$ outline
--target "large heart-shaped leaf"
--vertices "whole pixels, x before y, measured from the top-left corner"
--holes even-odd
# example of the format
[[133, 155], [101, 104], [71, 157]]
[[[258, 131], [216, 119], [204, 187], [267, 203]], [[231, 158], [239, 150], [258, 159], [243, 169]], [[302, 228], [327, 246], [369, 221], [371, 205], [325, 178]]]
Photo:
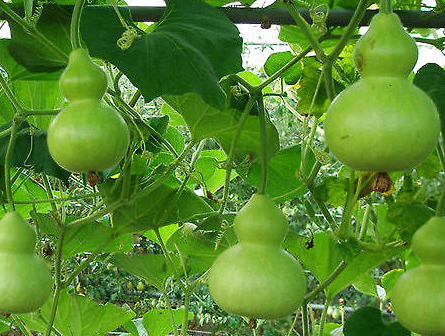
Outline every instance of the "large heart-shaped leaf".
[[[166, 0], [167, 7], [159, 23], [147, 33], [137, 29], [139, 36], [133, 40], [131, 46], [126, 50], [121, 50], [116, 43], [125, 30], [112, 7], [96, 6], [86, 7], [83, 11], [81, 25], [81, 33], [92, 55], [108, 60], [120, 69], [141, 92], [147, 102], [163, 94], [181, 95], [190, 92], [194, 92], [201, 96], [208, 104], [220, 108], [224, 106], [225, 95], [219, 85], [219, 79], [226, 74], [235, 73], [242, 69], [241, 60], [242, 40], [237, 29], [222, 12], [199, 0]], [[120, 12], [130, 26], [136, 29], [131, 20], [128, 9]]]

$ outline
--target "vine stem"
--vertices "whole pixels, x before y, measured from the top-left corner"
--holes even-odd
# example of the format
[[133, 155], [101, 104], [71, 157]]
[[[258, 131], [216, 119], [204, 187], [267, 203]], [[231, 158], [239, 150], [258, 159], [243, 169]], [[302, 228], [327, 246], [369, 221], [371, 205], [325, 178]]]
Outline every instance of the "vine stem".
[[55, 284], [56, 286], [52, 304], [51, 311], [47, 324], [45, 336], [50, 336], [57, 310], [58, 303], [60, 295], [60, 291], [62, 290], [63, 286], [61, 279], [61, 268], [63, 247], [66, 230], [66, 226], [59, 226], [59, 236], [56, 255], [55, 266]]
[[61, 198], [55, 198], [39, 200], [25, 201], [15, 201], [15, 204], [37, 204], [46, 203], [61, 202], [72, 201], [80, 199], [92, 198], [94, 197], [101, 196], [101, 192], [94, 192], [96, 193], [92, 193], [80, 195], [74, 195], [69, 197]]
[[106, 207], [94, 213], [89, 216], [75, 220], [66, 225], [67, 228], [70, 229], [77, 227], [79, 227], [86, 224], [107, 214], [112, 212], [124, 204], [124, 202], [120, 200], [116, 201], [116, 202], [112, 203]]
[[257, 100], [259, 109], [260, 131], [261, 148], [260, 152], [261, 172], [261, 176], [258, 193], [261, 194], [265, 194], [267, 179], [268, 160], [267, 153], [268, 155], [267, 146], [267, 139], [266, 112], [261, 94]]
[[352, 212], [358, 198], [361, 189], [362, 181], [362, 176], [359, 177], [357, 186], [355, 186], [355, 171], [351, 170], [349, 181], [349, 186], [346, 203], [339, 228], [338, 229], [338, 234], [341, 239], [345, 239], [348, 233], [352, 215]]
[[324, 334], [324, 330], [327, 313], [327, 311], [332, 301], [332, 298], [329, 296], [327, 296], [325, 301], [320, 320], [319, 327], [319, 331], [318, 335], [321, 336], [325, 335]]
[[309, 336], [309, 332], [308, 317], [308, 305], [306, 301], [303, 301], [302, 306], [302, 320], [303, 336]]
[[27, 32], [32, 35], [42, 43], [48, 49], [54, 54], [61, 58], [61, 60], [66, 61], [68, 60], [68, 55], [60, 49], [40, 32], [35, 25], [23, 19], [8, 6], [8, 4], [3, 1], [0, 1], [0, 9], [4, 12], [13, 20], [17, 23]]
[[178, 283], [178, 284], [183, 292], [187, 292], [187, 289], [180, 279], [179, 273], [173, 262], [173, 261], [167, 248], [166, 247], [158, 228], [154, 228], [156, 229], [153, 229], [156, 236], [160, 245], [164, 255], [168, 264], [168, 265], [172, 271], [174, 276]]
[[226, 162], [226, 173], [223, 197], [219, 211], [221, 213], [224, 211], [228, 198], [230, 180], [231, 176], [232, 164], [234, 159], [236, 147], [242, 130], [245, 122], [254, 103], [257, 98], [252, 94], [245, 107], [241, 117], [239, 121], [234, 135]]
[[318, 294], [329, 286], [341, 273], [346, 268], [347, 264], [347, 262], [343, 260], [340, 263], [336, 268], [331, 274], [331, 275], [319, 284], [315, 289], [305, 296], [304, 300], [302, 301], [307, 304], [307, 303], [314, 299]]
[[[54, 199], [54, 198], [51, 186], [48, 178], [46, 174], [42, 174], [42, 179], [46, 190], [47, 196], [48, 194], [49, 199]], [[57, 209], [56, 202], [54, 201], [52, 202], [51, 203], [51, 207], [54, 214], [57, 214]]]
[[437, 203], [436, 210], [436, 216], [438, 217], [442, 217], [443, 215], [444, 206], [445, 200], [445, 188], [444, 188], [440, 198], [439, 199]]
[[175, 321], [173, 310], [171, 306], [171, 303], [169, 298], [168, 295], [164, 289], [162, 292], [164, 296], [164, 302], [167, 307], [170, 317], [173, 328], [173, 332], [175, 336], [179, 336], [178, 332], [178, 328]]
[[292, 332], [293, 331], [296, 324], [298, 320], [298, 317], [300, 313], [300, 308], [296, 313], [294, 318], [293, 319], [292, 323], [287, 334], [287, 336], [291, 336]]
[[12, 194], [12, 190], [10, 172], [11, 157], [15, 143], [16, 137], [16, 132], [20, 123], [14, 120], [13, 120], [11, 128], [10, 138], [7, 149], [5, 157], [4, 165], [5, 173], [5, 186], [8, 203], [9, 211], [15, 211], [15, 206]]
[[311, 28], [307, 22], [303, 17], [295, 6], [292, 0], [284, 2], [291, 16], [297, 24], [302, 32], [306, 37], [310, 44], [314, 50], [319, 61], [323, 62], [325, 55], [326, 56], [320, 43], [312, 32]]

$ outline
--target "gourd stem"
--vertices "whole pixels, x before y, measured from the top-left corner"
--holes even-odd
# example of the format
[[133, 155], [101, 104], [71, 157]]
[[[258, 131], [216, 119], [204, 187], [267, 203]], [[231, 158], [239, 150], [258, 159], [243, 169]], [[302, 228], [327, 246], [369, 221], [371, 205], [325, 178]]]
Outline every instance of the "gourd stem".
[[[44, 184], [46, 191], [47, 194], [49, 199], [54, 199], [53, 193], [51, 187], [49, 180], [46, 174], [42, 174], [42, 180]], [[57, 214], [57, 208], [55, 200], [54, 202], [51, 202], [51, 207], [54, 214]]]
[[302, 305], [302, 320], [303, 336], [309, 336], [308, 319], [308, 308], [307, 301], [304, 301]]
[[234, 161], [235, 151], [243, 126], [257, 97], [251, 96], [248, 101], [245, 107], [234, 134], [228, 156], [226, 162], [226, 173], [223, 197], [219, 211], [221, 214], [224, 210], [227, 202], [229, 190], [229, 185], [231, 178], [231, 174], [233, 159]]
[[10, 138], [7, 149], [4, 162], [5, 166], [5, 186], [8, 203], [9, 211], [14, 211], [15, 209], [14, 201], [12, 196], [10, 170], [11, 158], [16, 138], [16, 132], [18, 128], [19, 122], [15, 120], [13, 120], [11, 128]]
[[79, 27], [81, 14], [83, 6], [84, 6], [85, 0], [76, 0], [71, 20], [70, 35], [71, 33], [71, 42], [73, 50], [81, 48], [80, 36]]
[[267, 156], [268, 152], [267, 143], [266, 115], [266, 111], [264, 105], [262, 95], [257, 99], [259, 110], [260, 130], [261, 148], [260, 152], [261, 166], [261, 178], [258, 191], [259, 194], [265, 194], [266, 187], [267, 181], [267, 170], [268, 160]]
[[292, 323], [286, 336], [291, 336], [293, 331], [294, 331], [294, 328], [298, 320], [300, 308], [296, 313], [294, 318], [293, 319]]
[[320, 320], [319, 331], [318, 335], [321, 336], [325, 335], [324, 334], [324, 330], [327, 313], [327, 311], [332, 301], [332, 297], [328, 296], [325, 301], [324, 306]]
[[391, 0], [380, 0], [379, 5], [379, 12], [381, 13], [388, 14], [392, 13], [392, 5]]
[[162, 292], [164, 296], [164, 302], [166, 306], [170, 316], [171, 321], [173, 328], [173, 333], [175, 336], [179, 336], [178, 332], [178, 328], [175, 321], [173, 310], [171, 306], [171, 303], [169, 298], [168, 295], [165, 290], [162, 290]]
[[50, 336], [52, 329], [53, 324], [55, 319], [60, 293], [63, 287], [63, 284], [61, 280], [61, 272], [62, 254], [64, 241], [66, 230], [66, 226], [61, 226], [59, 229], [59, 233], [55, 264], [54, 268], [55, 270], [55, 291], [52, 304], [51, 311], [47, 324], [45, 336]]
[[436, 208], [436, 216], [438, 217], [442, 217], [443, 215], [444, 206], [445, 200], [445, 188], [444, 188], [441, 196], [438, 201]]
[[300, 29], [313, 48], [319, 61], [324, 61], [325, 56], [326, 56], [320, 43], [312, 32], [311, 28], [307, 22], [300, 13], [295, 6], [292, 0], [284, 2], [291, 16], [297, 24]]

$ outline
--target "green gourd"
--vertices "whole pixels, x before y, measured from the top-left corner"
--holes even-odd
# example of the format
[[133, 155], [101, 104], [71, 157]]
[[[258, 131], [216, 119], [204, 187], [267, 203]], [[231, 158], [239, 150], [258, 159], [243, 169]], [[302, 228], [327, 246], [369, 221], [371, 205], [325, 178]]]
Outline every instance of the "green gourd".
[[210, 269], [209, 282], [210, 294], [219, 306], [228, 312], [252, 318], [272, 319], [290, 315], [300, 306], [306, 289], [306, 283], [302, 268], [295, 258], [285, 251], [282, 246], [288, 227], [287, 219], [279, 208], [265, 195], [255, 194], [236, 216], [234, 224], [235, 231], [239, 242], [220, 254]]
[[76, 172], [94, 171], [107, 169], [117, 164], [123, 157], [126, 152], [130, 140], [128, 128], [124, 120], [116, 110], [109, 106], [104, 105], [101, 100], [107, 89], [107, 77], [100, 67], [93, 63], [87, 51], [83, 49], [75, 49], [70, 54], [68, 65], [60, 79], [60, 91], [69, 102], [68, 106], [53, 119], [48, 129], [47, 143], [51, 156], [59, 165], [69, 171]]
[[445, 319], [444, 315], [445, 309], [445, 218], [433, 217], [414, 234], [412, 241], [412, 248], [421, 261], [421, 265], [405, 272], [397, 281], [393, 289], [392, 303], [394, 312], [398, 321], [407, 328], [423, 336], [445, 336]]
[[408, 78], [417, 60], [418, 52], [415, 42], [404, 29], [397, 15], [393, 13], [378, 13], [371, 21], [369, 29], [359, 40], [354, 49], [354, 63], [362, 78], [339, 94], [333, 101], [328, 109], [324, 123], [325, 137], [331, 151], [341, 162], [356, 170], [382, 172], [405, 170], [410, 169], [425, 159], [436, 147], [440, 130], [439, 115], [433, 102], [423, 91], [412, 84]]
[[52, 280], [51, 273], [45, 264], [42, 258], [38, 257], [35, 253], [36, 236], [34, 231], [18, 212], [9, 212], [0, 221], [0, 312], [5, 313], [25, 313], [33, 311], [42, 306], [49, 297], [52, 289]]

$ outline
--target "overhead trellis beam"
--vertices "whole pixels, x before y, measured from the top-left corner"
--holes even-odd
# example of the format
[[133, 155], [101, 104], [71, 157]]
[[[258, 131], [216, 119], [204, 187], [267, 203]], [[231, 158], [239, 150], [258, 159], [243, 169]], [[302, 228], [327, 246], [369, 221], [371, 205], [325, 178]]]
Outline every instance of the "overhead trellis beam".
[[[233, 23], [240, 24], [256, 24], [289, 25], [296, 24], [286, 9], [268, 8], [251, 8], [224, 7], [219, 8]], [[439, 13], [431, 11], [419, 11], [395, 10], [405, 27], [416, 28], [445, 28], [445, 12]], [[129, 6], [132, 18], [136, 22], [154, 22], [159, 21], [165, 11], [165, 7], [135, 6]], [[331, 9], [326, 22], [327, 26], [347, 26], [354, 12], [353, 10], [345, 9]], [[367, 26], [372, 18], [379, 10], [367, 10], [363, 18], [360, 23], [360, 26]], [[300, 14], [310, 23], [312, 23], [308, 9], [304, 8], [299, 8]], [[60, 5], [68, 11], [72, 11], [73, 6], [67, 5]], [[21, 10], [23, 6], [11, 5], [14, 8]], [[0, 19], [6, 19], [4, 13], [0, 13]]]
[[[286, 9], [248, 8], [223, 7], [219, 9], [224, 12], [233, 23], [246, 24], [255, 24], [268, 23], [278, 25], [284, 25], [295, 24], [292, 18]], [[419, 11], [395, 10], [405, 27], [430, 28], [445, 28], [445, 12], [441, 13], [436, 13], [432, 11]], [[131, 6], [130, 9], [133, 20], [137, 22], [150, 21], [158, 21], [161, 17], [166, 7], [153, 7]], [[347, 26], [354, 12], [353, 10], [343, 9], [330, 9], [327, 21], [327, 26]], [[376, 10], [367, 10], [360, 24], [362, 26], [368, 25], [370, 20], [378, 11]], [[309, 10], [305, 8], [300, 8], [299, 11], [306, 20], [311, 24], [311, 19], [309, 14]]]

